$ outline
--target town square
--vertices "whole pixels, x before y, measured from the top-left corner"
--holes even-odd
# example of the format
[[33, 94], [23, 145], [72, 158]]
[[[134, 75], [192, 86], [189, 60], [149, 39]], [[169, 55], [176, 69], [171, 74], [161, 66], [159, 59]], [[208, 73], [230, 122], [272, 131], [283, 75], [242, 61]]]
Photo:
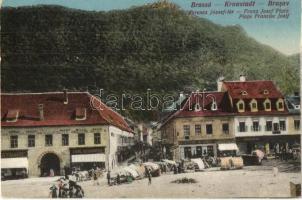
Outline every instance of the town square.
[[301, 136], [300, 28], [301, 2], [267, 0], [239, 1], [131, 0], [94, 0], [54, 1], [8, 0], [3, 2], [1, 11], [1, 198], [8, 198], [234, 198], [297, 198], [301, 196]]

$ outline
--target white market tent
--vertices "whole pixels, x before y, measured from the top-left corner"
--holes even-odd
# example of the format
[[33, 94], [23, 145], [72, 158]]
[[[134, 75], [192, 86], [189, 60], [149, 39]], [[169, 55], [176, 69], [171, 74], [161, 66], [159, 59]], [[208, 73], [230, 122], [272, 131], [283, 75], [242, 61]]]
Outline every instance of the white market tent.
[[218, 150], [221, 151], [230, 151], [234, 150], [232, 151], [237, 151], [239, 150], [237, 144], [235, 143], [226, 143], [224, 144], [218, 144]]
[[197, 159], [191, 159], [191, 162], [193, 162], [197, 164], [200, 170], [206, 169], [205, 168], [205, 166], [203, 161], [201, 161], [203, 160], [199, 158]]
[[139, 175], [136, 170], [133, 169], [129, 167], [124, 167], [123, 169], [131, 174], [132, 177], [135, 178], [139, 177]]
[[172, 160], [162, 159], [163, 162], [173, 165], [176, 165], [176, 162]]

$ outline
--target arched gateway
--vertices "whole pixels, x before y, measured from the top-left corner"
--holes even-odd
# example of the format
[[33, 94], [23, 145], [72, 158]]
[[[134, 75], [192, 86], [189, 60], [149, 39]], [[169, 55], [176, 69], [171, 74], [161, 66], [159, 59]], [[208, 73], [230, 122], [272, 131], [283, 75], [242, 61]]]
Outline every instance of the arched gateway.
[[41, 176], [50, 176], [53, 169], [54, 175], [60, 175], [60, 160], [58, 156], [54, 153], [47, 153], [43, 155], [40, 161], [40, 164]]

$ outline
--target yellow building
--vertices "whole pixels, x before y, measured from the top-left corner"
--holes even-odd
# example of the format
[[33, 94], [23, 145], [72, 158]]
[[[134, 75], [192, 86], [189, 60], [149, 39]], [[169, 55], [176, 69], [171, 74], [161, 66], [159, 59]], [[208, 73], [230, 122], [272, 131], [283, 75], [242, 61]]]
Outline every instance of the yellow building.
[[166, 149], [166, 155], [172, 159], [177, 160], [210, 155], [211, 156], [217, 156], [218, 146], [219, 144], [230, 143], [234, 143], [235, 140], [233, 122], [233, 114], [229, 112], [230, 108], [230, 103], [228, 100], [227, 93], [221, 92], [207, 92], [201, 93], [197, 91], [197, 92], [191, 94], [185, 101], [181, 109], [176, 111], [165, 120], [163, 122], [160, 128], [162, 135], [162, 142]]

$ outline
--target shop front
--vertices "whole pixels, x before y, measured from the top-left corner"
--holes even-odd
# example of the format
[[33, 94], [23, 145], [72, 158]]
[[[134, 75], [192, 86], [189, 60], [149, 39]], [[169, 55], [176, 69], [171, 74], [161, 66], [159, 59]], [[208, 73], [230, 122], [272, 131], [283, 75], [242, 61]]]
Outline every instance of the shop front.
[[71, 167], [72, 169], [76, 169], [81, 171], [84, 170], [89, 170], [98, 168], [102, 169], [105, 168], [106, 157], [105, 154], [105, 147], [96, 147], [92, 148], [76, 148], [70, 149], [70, 153]]
[[271, 136], [249, 137], [240, 137], [236, 138], [236, 142], [238, 145], [240, 153], [245, 154], [249, 154], [253, 151], [257, 149], [263, 150], [262, 151], [266, 154], [278, 154], [282, 152], [289, 152], [296, 146], [294, 145], [300, 144], [300, 135], [280, 135], [276, 136]]
[[28, 176], [28, 170], [29, 166], [27, 154], [27, 150], [20, 150], [16, 151], [2, 151], [1, 154], [1, 174], [3, 179], [10, 179], [27, 178]]

